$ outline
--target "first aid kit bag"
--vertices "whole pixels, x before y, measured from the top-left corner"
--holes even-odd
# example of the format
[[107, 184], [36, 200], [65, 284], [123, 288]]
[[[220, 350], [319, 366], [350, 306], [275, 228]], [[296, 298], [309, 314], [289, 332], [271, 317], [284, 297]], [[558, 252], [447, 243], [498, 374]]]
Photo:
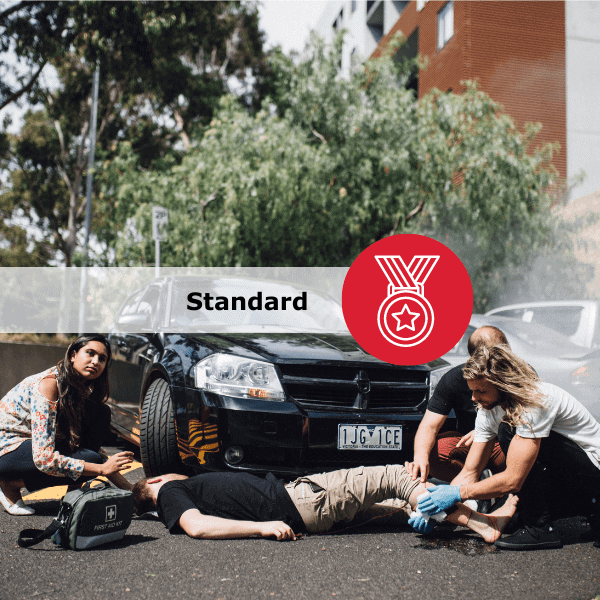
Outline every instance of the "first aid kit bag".
[[68, 549], [81, 550], [120, 540], [124, 537], [133, 517], [134, 505], [132, 492], [111, 487], [103, 483], [91, 487], [91, 482], [87, 482], [79, 489], [68, 492], [62, 499], [59, 514], [45, 530], [33, 529], [25, 529], [19, 534], [18, 543], [20, 547], [29, 547], [49, 538], [56, 544]]

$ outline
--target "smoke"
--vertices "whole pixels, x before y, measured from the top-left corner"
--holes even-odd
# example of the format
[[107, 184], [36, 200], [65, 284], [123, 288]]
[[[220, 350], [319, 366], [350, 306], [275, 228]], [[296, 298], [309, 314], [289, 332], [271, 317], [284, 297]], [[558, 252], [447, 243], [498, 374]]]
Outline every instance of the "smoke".
[[469, 272], [474, 292], [474, 312], [479, 313], [508, 304], [532, 301], [590, 299], [600, 299], [600, 244], [600, 216], [597, 208], [600, 204], [600, 192], [573, 201], [567, 205], [553, 209], [551, 228], [545, 242], [528, 245], [522, 237], [517, 243], [508, 237], [503, 241], [496, 240], [485, 247], [474, 232], [454, 230], [451, 234], [446, 232], [432, 236], [451, 248], [459, 257]]

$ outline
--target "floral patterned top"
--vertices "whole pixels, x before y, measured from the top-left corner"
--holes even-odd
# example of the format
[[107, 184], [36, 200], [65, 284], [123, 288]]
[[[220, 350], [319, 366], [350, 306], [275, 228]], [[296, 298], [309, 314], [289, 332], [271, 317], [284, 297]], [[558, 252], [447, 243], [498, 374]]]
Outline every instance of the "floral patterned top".
[[57, 369], [53, 367], [43, 372], [28, 377], [19, 383], [0, 400], [0, 456], [15, 450], [20, 444], [28, 439], [32, 440], [33, 459], [36, 466], [42, 472], [61, 477], [67, 476], [76, 479], [83, 473], [84, 461], [61, 455], [55, 448], [57, 403], [49, 400], [38, 390], [42, 380], [50, 375], [57, 376]]

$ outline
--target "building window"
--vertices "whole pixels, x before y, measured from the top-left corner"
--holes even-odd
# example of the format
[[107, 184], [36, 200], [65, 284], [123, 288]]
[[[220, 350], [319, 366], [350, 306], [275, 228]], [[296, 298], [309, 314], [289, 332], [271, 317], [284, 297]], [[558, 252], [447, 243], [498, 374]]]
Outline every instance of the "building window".
[[438, 50], [444, 47], [452, 37], [454, 32], [454, 25], [453, 2], [449, 1], [438, 14], [438, 41], [437, 46]]
[[343, 21], [343, 9], [342, 9], [339, 14], [337, 18], [335, 20], [333, 24], [333, 28], [335, 31], [339, 31], [342, 27]]
[[368, 47], [366, 53], [368, 56], [372, 52], [383, 37], [384, 33], [384, 1], [379, 2], [372, 2], [367, 15], [367, 27], [372, 37], [371, 38], [373, 45], [372, 49]]
[[352, 0], [351, 5], [351, 13], [354, 13], [357, 7], [357, 0]]
[[418, 56], [419, 42], [419, 30], [417, 27], [414, 32], [409, 36], [404, 45], [402, 45], [395, 55], [394, 61], [401, 63], [411, 62], [409, 71], [406, 64], [403, 70], [406, 74], [403, 84], [405, 88], [413, 91], [415, 95], [415, 99], [419, 97], [419, 72], [415, 60]]

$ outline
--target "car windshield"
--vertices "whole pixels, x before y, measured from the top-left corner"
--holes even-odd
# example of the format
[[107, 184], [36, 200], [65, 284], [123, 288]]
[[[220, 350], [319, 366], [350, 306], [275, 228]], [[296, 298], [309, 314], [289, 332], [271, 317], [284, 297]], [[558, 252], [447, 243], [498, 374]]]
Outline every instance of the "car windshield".
[[539, 306], [523, 307], [493, 312], [494, 315], [513, 318], [518, 318], [527, 323], [536, 323], [557, 331], [566, 336], [570, 336], [575, 334], [579, 327], [583, 310], [583, 306], [579, 305], [567, 305], [563, 306], [558, 305], [554, 306]]
[[[341, 307], [335, 300], [323, 294], [289, 285], [270, 282], [236, 279], [215, 279], [213, 280], [177, 281], [173, 285], [169, 323], [169, 327], [187, 330], [213, 330], [217, 328], [243, 328], [284, 327], [302, 330], [335, 331], [347, 331]], [[296, 310], [289, 300], [284, 310], [282, 306], [282, 298], [300, 298], [304, 290], [306, 294], [306, 310]], [[195, 302], [190, 304], [188, 297], [190, 293], [195, 293]], [[195, 311], [187, 308], [191, 305], [199, 308]], [[303, 306], [298, 299], [296, 306]], [[206, 302], [207, 294], [211, 299]], [[227, 300], [227, 309], [223, 308]], [[261, 297], [257, 299], [259, 290]], [[235, 308], [233, 303], [235, 297]]]
[[468, 355], [467, 343], [470, 336], [475, 330], [475, 327], [470, 325], [459, 341], [451, 350], [447, 352], [446, 356], [452, 357], [455, 356], [464, 356]]
[[446, 357], [468, 357], [467, 343], [470, 336], [476, 328], [486, 325], [495, 325], [505, 333], [511, 346], [517, 347], [517, 342], [523, 346], [522, 350], [529, 349], [533, 351], [556, 356], [572, 353], [581, 353], [582, 348], [574, 344], [567, 338], [553, 330], [538, 324], [532, 324], [506, 317], [493, 318], [497, 315], [489, 317], [474, 318], [459, 342], [447, 353]]
[[517, 338], [522, 342], [538, 350], [551, 353], [558, 355], [569, 350], [581, 351], [581, 348], [571, 343], [569, 339], [563, 336], [556, 331], [548, 328], [542, 325], [526, 323], [520, 321], [514, 324], [503, 324], [499, 326], [507, 336], [513, 336]]

